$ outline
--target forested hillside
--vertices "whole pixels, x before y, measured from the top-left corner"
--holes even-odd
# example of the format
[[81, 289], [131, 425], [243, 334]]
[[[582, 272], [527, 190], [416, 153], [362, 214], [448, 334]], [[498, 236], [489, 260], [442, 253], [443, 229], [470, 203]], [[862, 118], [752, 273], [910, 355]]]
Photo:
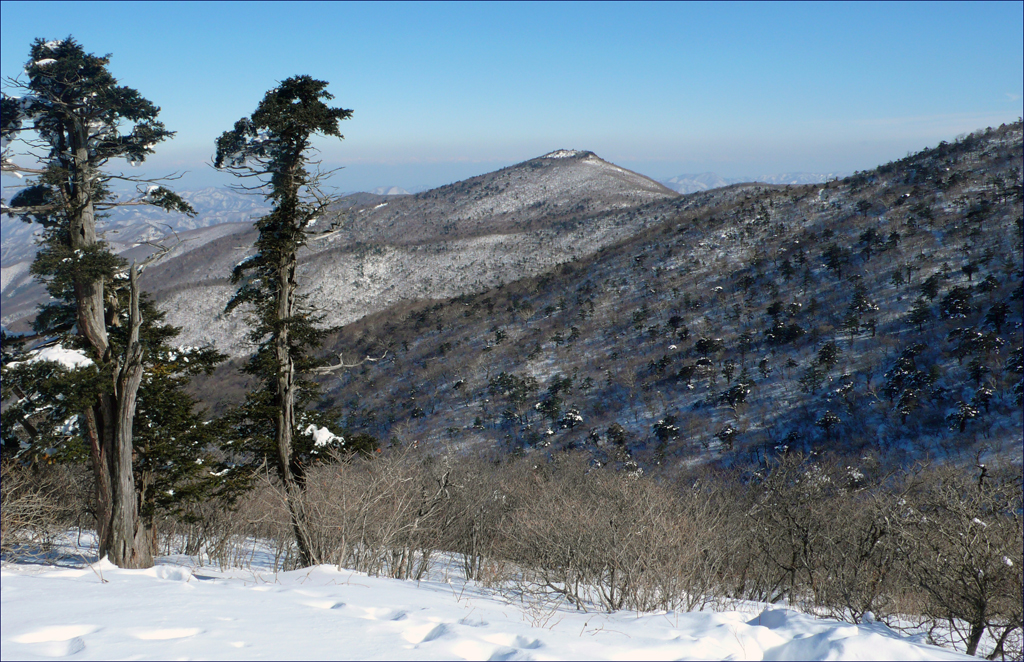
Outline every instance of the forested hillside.
[[347, 326], [329, 343], [333, 354], [386, 356], [327, 380], [328, 404], [339, 407], [346, 427], [396, 441], [518, 449], [588, 447], [609, 461], [672, 465], [707, 459], [750, 459], [784, 450], [837, 448], [874, 451], [898, 459], [993, 452], [1020, 458], [1022, 309], [1021, 122], [976, 133], [834, 183], [802, 186], [740, 185], [672, 200], [644, 212], [664, 219], [635, 237], [537, 276], [469, 296], [397, 306]]

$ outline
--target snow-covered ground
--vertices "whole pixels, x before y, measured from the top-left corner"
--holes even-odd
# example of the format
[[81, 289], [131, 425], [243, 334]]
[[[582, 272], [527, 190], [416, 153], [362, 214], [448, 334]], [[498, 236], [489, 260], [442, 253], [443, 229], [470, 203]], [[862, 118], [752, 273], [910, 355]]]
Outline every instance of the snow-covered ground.
[[588, 659], [879, 660], [970, 659], [956, 653], [915, 642], [876, 622], [858, 625], [816, 618], [788, 610], [742, 603], [732, 610], [685, 613], [585, 613], [562, 607], [516, 602], [439, 570], [420, 583], [373, 577], [328, 566], [279, 573], [254, 568], [221, 570], [193, 565], [189, 557], [163, 557], [152, 570], [120, 570], [105, 560], [90, 564], [65, 560], [58, 564], [4, 563], [2, 569], [0, 656], [3, 660], [66, 657], [79, 659], [434, 659], [508, 660]]

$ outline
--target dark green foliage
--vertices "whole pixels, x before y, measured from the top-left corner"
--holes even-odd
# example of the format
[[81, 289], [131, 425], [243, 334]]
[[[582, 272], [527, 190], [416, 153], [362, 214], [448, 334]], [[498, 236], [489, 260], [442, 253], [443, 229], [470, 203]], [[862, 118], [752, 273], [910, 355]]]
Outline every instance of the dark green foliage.
[[854, 290], [854, 294], [849, 307], [850, 312], [861, 313], [866, 313], [878, 310], [878, 306], [873, 303], [870, 299], [866, 288], [862, 282], [858, 282]]
[[990, 307], [985, 317], [985, 322], [995, 328], [997, 334], [1002, 334], [1002, 327], [1005, 322], [1010, 310], [1008, 304], [1004, 302], [998, 302]]
[[726, 425], [715, 434], [715, 437], [724, 445], [731, 449], [734, 444], [736, 436], [738, 432], [732, 425]]
[[937, 274], [932, 274], [922, 283], [920, 287], [922, 294], [930, 300], [934, 300], [939, 295], [941, 284], [941, 277]]
[[[142, 194], [142, 181], [103, 170], [112, 158], [138, 163], [152, 154], [155, 145], [173, 136], [156, 118], [160, 109], [131, 88], [120, 86], [107, 69], [109, 58], [87, 54], [72, 37], [59, 41], [35, 40], [25, 69], [27, 80], [9, 81], [25, 95], [17, 103], [5, 97], [2, 122], [5, 141], [32, 131], [31, 147], [43, 166], [27, 169], [4, 158], [4, 168], [34, 175], [11, 201], [11, 214], [42, 226], [42, 244], [30, 272], [43, 282], [54, 301], [43, 306], [34, 326], [38, 333], [50, 336], [65, 349], [79, 350], [86, 358], [75, 368], [29, 362], [4, 364], [4, 398], [14, 398], [9, 417], [5, 414], [5, 449], [14, 450], [13, 435], [27, 446], [17, 454], [23, 459], [81, 458], [82, 449], [88, 449], [96, 484], [95, 510], [100, 552], [122, 567], [148, 567], [151, 563], [152, 516], [158, 500], [152, 489], [157, 471], [163, 494], [174, 495], [172, 486], [192, 479], [193, 469], [167, 471], [168, 466], [195, 466], [188, 457], [211, 440], [185, 431], [194, 427], [192, 400], [181, 391], [189, 376], [220, 359], [214, 351], [196, 350], [191, 367], [161, 365], [160, 355], [178, 330], [160, 326], [161, 315], [137, 291], [135, 266], [130, 271], [99, 237], [96, 222], [104, 210], [123, 205], [147, 205], [195, 215], [191, 207], [166, 188], [152, 185]], [[128, 200], [113, 194], [107, 184], [114, 179], [137, 183], [140, 193]], [[16, 419], [20, 427], [6, 425]]]
[[[326, 91], [327, 83], [307, 76], [296, 76], [268, 91], [251, 116], [241, 119], [218, 139], [214, 166], [242, 177], [255, 177], [262, 183], [266, 197], [273, 205], [271, 212], [254, 223], [259, 234], [254, 246], [256, 252], [233, 269], [232, 282], [238, 288], [226, 308], [226, 313], [244, 305], [250, 330], [249, 339], [257, 348], [244, 370], [260, 380], [262, 387], [249, 393], [246, 402], [235, 412], [233, 424], [247, 442], [237, 457], [274, 467], [289, 497], [289, 509], [302, 566], [314, 563], [313, 548], [298, 501], [305, 488], [305, 472], [313, 455], [323, 455], [323, 447], [313, 443], [313, 435], [327, 426], [318, 425], [310, 406], [319, 396], [319, 386], [310, 377], [312, 370], [327, 367], [313, 355], [329, 331], [320, 327], [321, 317], [312, 309], [307, 298], [297, 294], [297, 251], [305, 244], [308, 225], [325, 212], [332, 200], [320, 191], [321, 172], [310, 172], [311, 138], [318, 134], [342, 139], [338, 122], [352, 117], [352, 111], [326, 105], [334, 97]], [[425, 413], [421, 407], [411, 406], [410, 416], [420, 419]], [[320, 434], [340, 444], [339, 438], [327, 429]], [[334, 369], [347, 369], [340, 363]]]
[[748, 395], [752, 392], [751, 383], [741, 380], [722, 393], [719, 398], [719, 402], [730, 406], [735, 407], [746, 402]]
[[[258, 348], [243, 370], [261, 380], [262, 386], [249, 394], [246, 403], [231, 416], [240, 437], [248, 441], [239, 457], [258, 463], [267, 460], [280, 471], [301, 478], [308, 454], [302, 447], [302, 429], [311, 424], [307, 410], [319, 397], [319, 388], [308, 372], [325, 363], [312, 355], [328, 331], [319, 327], [320, 319], [304, 297], [297, 295], [295, 273], [298, 250], [304, 245], [307, 225], [322, 213], [327, 202], [317, 189], [318, 175], [307, 170], [312, 137], [317, 134], [342, 138], [338, 122], [351, 117], [352, 111], [325, 105], [333, 96], [326, 91], [327, 83], [305, 76], [291, 77], [266, 94], [251, 117], [243, 118], [218, 139], [214, 166], [244, 176], [254, 176], [264, 184], [266, 198], [274, 204], [271, 212], [255, 222], [259, 234], [254, 247], [256, 252], [234, 268], [231, 281], [238, 289], [226, 307], [228, 313], [242, 305], [250, 327], [249, 340]], [[279, 429], [282, 414], [288, 422], [288, 430]], [[287, 449], [279, 446], [287, 438]]]
[[816, 365], [809, 365], [804, 371], [799, 381], [802, 392], [814, 394], [820, 388], [825, 378], [824, 374], [820, 367]]
[[492, 396], [505, 398], [517, 418], [523, 417], [523, 407], [532, 396], [539, 388], [537, 381], [532, 376], [520, 377], [512, 373], [502, 372], [490, 380], [488, 387], [489, 392]]
[[701, 337], [694, 345], [694, 349], [699, 355], [706, 356], [722, 351], [725, 347], [724, 342], [721, 338], [709, 338]]
[[964, 432], [968, 421], [977, 417], [980, 413], [978, 409], [970, 403], [961, 401], [957, 405], [957, 410], [947, 415], [947, 421], [951, 430], [955, 430], [961, 433]]
[[838, 362], [841, 351], [837, 343], [833, 341], [829, 341], [822, 345], [817, 354], [817, 362], [827, 370], [835, 366]]
[[850, 260], [849, 251], [832, 242], [826, 249], [822, 255], [825, 266], [837, 277], [841, 277], [843, 268]]
[[629, 434], [623, 426], [616, 422], [611, 424], [608, 428], [606, 433], [610, 442], [616, 446], [625, 448], [629, 441]]
[[79, 415], [94, 403], [97, 391], [102, 390], [109, 380], [109, 376], [100, 371], [94, 364], [70, 370], [59, 363], [48, 361], [9, 363], [5, 358], [2, 386], [3, 401], [14, 403], [4, 409], [3, 442], [4, 459], [18, 458], [25, 461], [48, 463], [54, 461], [82, 462], [89, 457], [88, 446], [79, 427]]
[[833, 430], [842, 422], [839, 416], [831, 412], [827, 411], [814, 423], [825, 431], [826, 438], [831, 438]]
[[[5, 136], [13, 136], [30, 127], [49, 145], [45, 172], [34, 185], [23, 189], [11, 202], [12, 208], [23, 207], [39, 223], [52, 228], [65, 213], [64, 204], [84, 192], [99, 209], [112, 197], [107, 187], [110, 177], [98, 172], [109, 160], [117, 158], [139, 163], [154, 153], [154, 145], [175, 136], [156, 118], [160, 109], [134, 89], [120, 85], [107, 69], [111, 57], [89, 54], [71, 37], [58, 41], [35, 40], [30, 51], [30, 59], [25, 68], [28, 80], [24, 87], [27, 94], [19, 104], [5, 96], [3, 127]], [[189, 205], [167, 188], [159, 187], [146, 194], [145, 203], [172, 211], [195, 214]], [[87, 149], [87, 162], [75, 161], [75, 149]], [[88, 127], [87, 143], [83, 143], [77, 127]], [[91, 176], [82, 177], [84, 168]], [[89, 191], [79, 190], [84, 185]]]
[[[138, 393], [133, 424], [134, 472], [141, 497], [140, 514], [151, 523], [157, 512], [181, 514], [221, 489], [220, 480], [210, 474], [216, 465], [222, 432], [218, 422], [208, 420], [186, 388], [193, 376], [210, 373], [226, 357], [210, 347], [182, 348], [172, 345], [180, 330], [163, 323], [165, 315], [144, 294], [140, 303], [143, 320], [139, 334], [144, 347], [144, 375]], [[80, 418], [111, 381], [110, 366], [94, 363], [73, 369], [54, 362], [35, 361], [13, 365], [5, 360], [3, 398], [14, 402], [4, 413], [5, 421], [20, 422], [20, 426], [4, 425], [5, 456], [12, 452], [20, 461], [85, 461], [90, 455]], [[74, 307], [66, 302], [48, 303], [44, 312], [53, 319], [73, 319]], [[126, 343], [128, 330], [124, 325], [110, 328], [113, 347], [121, 347]], [[126, 307], [129, 294], [125, 286], [114, 289], [121, 308]], [[74, 344], [72, 337], [64, 342]]]
[[923, 295], [917, 298], [907, 317], [908, 322], [916, 326], [919, 332], [923, 331], [923, 325], [933, 317], [931, 307]]
[[904, 420], [909, 413], [918, 406], [921, 392], [934, 381], [930, 374], [918, 369], [915, 358], [926, 348], [922, 345], [916, 345], [904, 351], [884, 376], [886, 380], [884, 387], [884, 392]]
[[955, 328], [947, 336], [947, 340], [954, 344], [953, 355], [957, 358], [959, 363], [963, 362], [964, 358], [980, 354], [984, 355], [997, 350], [1005, 343], [995, 332], [985, 333], [973, 328]]
[[940, 319], [964, 318], [971, 312], [971, 305], [972, 291], [970, 287], [962, 287], [958, 286], [951, 289], [942, 299], [940, 305]]
[[795, 342], [806, 334], [806, 330], [798, 324], [794, 322], [786, 324], [780, 320], [775, 323], [772, 327], [764, 332], [764, 336], [769, 345], [782, 345]]

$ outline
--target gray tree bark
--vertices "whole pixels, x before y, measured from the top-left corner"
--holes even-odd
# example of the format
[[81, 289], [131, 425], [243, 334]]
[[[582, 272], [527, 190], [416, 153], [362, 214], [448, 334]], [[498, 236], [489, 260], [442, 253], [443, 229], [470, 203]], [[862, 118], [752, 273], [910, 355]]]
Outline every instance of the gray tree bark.
[[[130, 276], [131, 300], [129, 342], [124, 355], [116, 359], [112, 392], [99, 394], [97, 403], [83, 415], [86, 435], [90, 444], [95, 481], [97, 531], [100, 556], [107, 555], [118, 567], [143, 568], [152, 567], [152, 536], [141, 522], [133, 469], [132, 428], [138, 391], [142, 376], [142, 351], [139, 335], [141, 320], [136, 269], [133, 265]], [[69, 216], [70, 243], [73, 250], [88, 250], [97, 244], [95, 208], [91, 193], [96, 174], [89, 160], [87, 128], [76, 124], [68, 134], [72, 137], [74, 158]], [[74, 287], [77, 305], [78, 332], [93, 348], [101, 364], [112, 361], [105, 311], [104, 283], [102, 278], [75, 280]]]

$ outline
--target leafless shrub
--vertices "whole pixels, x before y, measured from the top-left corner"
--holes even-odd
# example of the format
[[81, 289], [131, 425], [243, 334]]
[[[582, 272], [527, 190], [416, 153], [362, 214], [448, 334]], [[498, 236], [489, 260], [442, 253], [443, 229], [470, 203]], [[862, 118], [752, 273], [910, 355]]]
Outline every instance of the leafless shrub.
[[180, 513], [163, 515], [156, 522], [158, 544], [164, 554], [184, 554], [195, 557], [200, 563], [210, 562], [223, 567], [249, 567], [257, 554], [264, 554], [268, 546], [273, 558], [269, 559], [273, 568], [286, 568], [294, 563], [294, 538], [289, 515], [278, 486], [269, 474], [261, 474], [255, 478], [251, 489], [234, 501], [213, 499], [191, 504]]
[[927, 632], [934, 642], [976, 654], [987, 632], [991, 642], [990, 659], [1020, 658], [1022, 595], [1022, 484], [1019, 468], [972, 469], [948, 465], [935, 468], [918, 468], [900, 475], [879, 475], [869, 462], [857, 468], [840, 459], [827, 460], [795, 454], [781, 458], [750, 482], [745, 515], [749, 528], [732, 528], [733, 548], [739, 553], [726, 568], [723, 586], [731, 596], [772, 602], [785, 601], [804, 610], [854, 622], [867, 618], [869, 612], [900, 628], [916, 620], [913, 630]]
[[[1024, 548], [1022, 481], [1018, 467], [940, 467], [885, 474], [871, 459], [843, 460], [793, 454], [776, 459], [751, 476], [704, 470], [670, 481], [602, 467], [583, 454], [533, 455], [499, 462], [405, 448], [370, 457], [355, 456], [308, 468], [298, 508], [316, 562], [402, 579], [419, 579], [440, 554], [462, 559], [466, 575], [525, 605], [538, 622], [550, 620], [559, 603], [583, 609], [690, 610], [736, 598], [785, 603], [810, 612], [860, 623], [871, 613], [896, 627], [929, 633], [934, 643], [987, 654], [991, 660], [1021, 657]], [[231, 507], [210, 500], [157, 523], [165, 553], [190, 553], [223, 566], [246, 567], [269, 548], [273, 568], [288, 569], [298, 562], [292, 518], [281, 485], [268, 473]], [[68, 468], [30, 469], [9, 465], [3, 467], [3, 552], [9, 556], [30, 548], [42, 550], [86, 513], [88, 479]]]
[[[444, 463], [408, 450], [371, 458], [357, 456], [338, 458], [337, 462], [309, 468], [304, 478], [304, 490], [297, 497], [298, 526], [304, 527], [314, 562], [332, 564], [369, 573], [403, 579], [423, 577], [445, 529], [443, 503], [450, 498], [449, 471]], [[278, 551], [274, 561], [288, 567], [295, 557], [289, 541], [293, 539], [285, 494], [275, 480], [268, 477], [261, 481], [255, 496], [241, 502], [233, 519], [241, 522], [245, 540], [264, 535], [273, 540]], [[239, 534], [227, 535], [222, 531], [217, 538], [230, 545], [238, 545]]]
[[581, 610], [595, 604], [609, 610], [624, 609], [646, 610], [700, 607], [711, 595], [710, 589], [723, 558], [714, 552], [713, 519], [698, 495], [677, 493], [653, 481], [590, 465], [582, 455], [564, 455], [543, 466], [521, 461], [503, 475], [502, 496], [508, 504], [501, 531], [500, 554], [521, 569], [512, 586], [519, 593], [559, 595]]
[[753, 597], [774, 603], [785, 597], [792, 604], [837, 618], [859, 622], [868, 611], [878, 614], [890, 613], [893, 606], [887, 597], [891, 591], [898, 551], [893, 537], [892, 521], [898, 500], [889, 491], [880, 489], [879, 476], [865, 477], [866, 468], [855, 468], [839, 460], [830, 461], [794, 454], [781, 458], [755, 486], [756, 496], [747, 513], [752, 545], [758, 550]]
[[92, 521], [87, 514], [89, 485], [85, 472], [73, 466], [59, 465], [28, 467], [5, 461], [0, 469], [0, 499], [0, 549], [8, 559], [48, 554], [55, 542], [71, 528]]
[[905, 570], [912, 585], [923, 593], [921, 615], [945, 623], [955, 642], [965, 647], [968, 654], [976, 654], [986, 630], [995, 643], [988, 659], [1020, 659], [1024, 584], [1024, 528], [1022, 524], [1022, 481], [1019, 467], [1000, 466], [991, 469], [979, 464], [973, 476], [966, 470], [948, 465], [925, 470], [913, 477], [898, 534]]
[[508, 464], [500, 465], [477, 458], [463, 458], [451, 464], [449, 497], [444, 503], [443, 522], [445, 526], [439, 541], [441, 548], [462, 555], [465, 577], [494, 585], [501, 584], [507, 579], [508, 565], [502, 557], [503, 535], [503, 523], [512, 513], [508, 489], [502, 485], [522, 470], [512, 470]]

